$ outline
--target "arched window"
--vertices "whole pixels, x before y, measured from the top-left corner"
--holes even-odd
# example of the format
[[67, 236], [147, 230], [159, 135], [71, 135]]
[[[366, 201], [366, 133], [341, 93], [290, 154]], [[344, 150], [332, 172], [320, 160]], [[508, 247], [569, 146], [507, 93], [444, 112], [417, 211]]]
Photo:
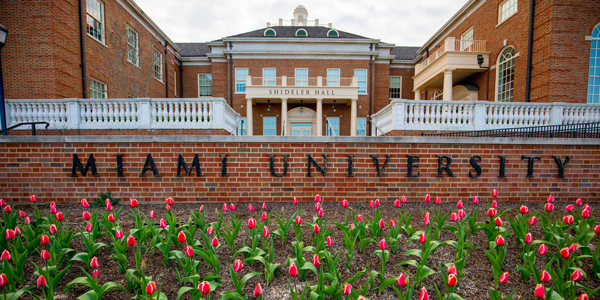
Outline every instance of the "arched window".
[[588, 88], [587, 99], [587, 103], [600, 103], [600, 23], [593, 30], [591, 40], [591, 47], [590, 56], [589, 71]]
[[339, 37], [339, 34], [337, 30], [333, 29], [332, 29], [328, 31], [327, 36], [328, 37], [332, 38]]
[[496, 96], [496, 101], [507, 102], [512, 102], [514, 95], [514, 84], [515, 62], [515, 56], [516, 52], [514, 47], [509, 46], [503, 50], [499, 56], [497, 62], [497, 73]]
[[276, 36], [276, 33], [274, 29], [270, 28], [269, 28], [265, 30], [264, 35], [265, 36]]
[[298, 37], [306, 37], [307, 35], [307, 34], [306, 30], [301, 28], [297, 30], [295, 36]]

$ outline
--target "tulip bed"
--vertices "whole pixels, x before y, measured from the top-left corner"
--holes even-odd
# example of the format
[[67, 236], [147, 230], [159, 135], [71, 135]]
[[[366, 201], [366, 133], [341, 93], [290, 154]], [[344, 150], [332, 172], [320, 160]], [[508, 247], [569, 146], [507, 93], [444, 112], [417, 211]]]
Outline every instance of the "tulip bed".
[[131, 199], [128, 205], [114, 205], [107, 199], [106, 207], [94, 209], [83, 199], [80, 206], [57, 206], [31, 196], [32, 205], [0, 203], [3, 210], [2, 230], [6, 233], [0, 236], [0, 299], [263, 299], [408, 299], [600, 299], [600, 227], [593, 216], [595, 203], [586, 204], [580, 199], [555, 201], [551, 195], [546, 201], [520, 203], [503, 201], [494, 190], [484, 201], [477, 197], [450, 202], [426, 197], [409, 201], [404, 197], [390, 201], [373, 200], [358, 202], [323, 199], [317, 194], [314, 202], [299, 202], [295, 199], [286, 202], [207, 204], [178, 203], [169, 197], [164, 205], [138, 205], [137, 200]]

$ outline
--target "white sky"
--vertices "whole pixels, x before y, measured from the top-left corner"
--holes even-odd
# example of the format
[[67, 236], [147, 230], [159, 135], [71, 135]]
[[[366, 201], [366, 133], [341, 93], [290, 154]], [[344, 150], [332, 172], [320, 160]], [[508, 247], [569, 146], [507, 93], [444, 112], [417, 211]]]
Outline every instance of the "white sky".
[[279, 18], [286, 20], [292, 19], [294, 7], [302, 3], [308, 11], [310, 20], [319, 19], [321, 24], [332, 23], [334, 28], [401, 46], [421, 46], [467, 2], [467, 0], [299, 0], [293, 1], [287, 0], [154, 0], [136, 0], [136, 2], [165, 33], [175, 42], [204, 42], [266, 27], [266, 22], [277, 23]]

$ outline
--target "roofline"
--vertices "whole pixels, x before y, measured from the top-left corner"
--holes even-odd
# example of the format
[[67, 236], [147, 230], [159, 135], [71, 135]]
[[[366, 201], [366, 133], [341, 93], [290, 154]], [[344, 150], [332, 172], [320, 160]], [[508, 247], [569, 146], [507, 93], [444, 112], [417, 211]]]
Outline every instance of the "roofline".
[[487, 0], [469, 0], [456, 14], [452, 16], [452, 18], [443, 25], [430, 39], [426, 41], [424, 45], [416, 52], [420, 54], [425, 51], [425, 49], [444, 33], [452, 24], [456, 22], [459, 17], [461, 16], [468, 10], [476, 3], [481, 1], [485, 2]]
[[145, 12], [132, 0], [121, 0], [117, 2], [120, 2], [121, 4], [125, 3], [131, 6], [138, 15], [142, 17], [144, 21], [145, 21], [164, 38], [177, 52], [180, 51], [179, 47], [160, 29]]
[[226, 37], [222, 39], [222, 42], [211, 42], [207, 43], [209, 46], [214, 45], [216, 46], [221, 44], [225, 44], [229, 42], [264, 42], [271, 43], [284, 42], [295, 43], [299, 41], [313, 43], [360, 43], [367, 44], [374, 43], [378, 44], [382, 41], [378, 39], [360, 38], [362, 39], [344, 38], [302, 38], [292, 37], [288, 38], [266, 37]]

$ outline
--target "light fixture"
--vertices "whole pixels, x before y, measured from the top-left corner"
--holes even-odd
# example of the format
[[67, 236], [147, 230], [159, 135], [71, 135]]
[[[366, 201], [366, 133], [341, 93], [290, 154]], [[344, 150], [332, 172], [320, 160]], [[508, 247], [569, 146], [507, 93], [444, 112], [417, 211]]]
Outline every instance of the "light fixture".
[[483, 65], [484, 59], [483, 55], [477, 55], [477, 62], [480, 67], [481, 67], [482, 63]]
[[300, 111], [301, 112], [303, 112], [303, 108], [301, 106]]
[[267, 110], [269, 113], [270, 109], [270, 105], [268, 105]]
[[336, 112], [336, 110], [335, 106], [332, 106], [333, 110], [333, 112]]
[[[3, 86], [1, 60], [1, 53], [0, 56], [0, 130], [6, 130], [7, 128], [5, 105], [4, 91]], [[7, 39], [8, 31], [1, 23], [0, 25], [0, 50], [4, 47]], [[6, 136], [6, 132], [2, 134]]]

